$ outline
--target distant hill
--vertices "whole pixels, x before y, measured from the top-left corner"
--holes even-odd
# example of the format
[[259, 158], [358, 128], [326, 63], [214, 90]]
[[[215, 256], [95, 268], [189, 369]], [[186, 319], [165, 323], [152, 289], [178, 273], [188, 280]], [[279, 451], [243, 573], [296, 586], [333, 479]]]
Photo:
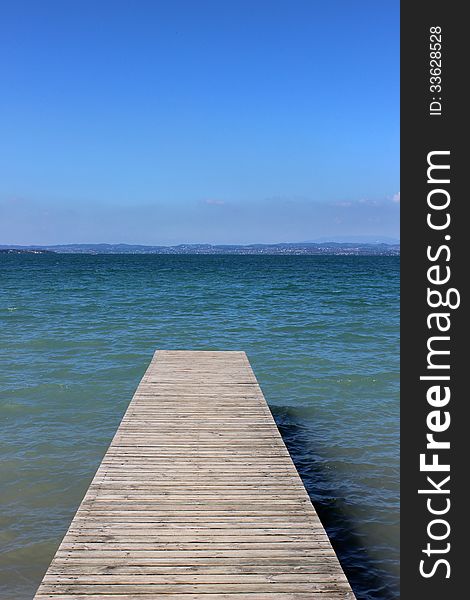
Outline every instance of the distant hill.
[[400, 255], [400, 244], [378, 243], [367, 243], [315, 242], [304, 242], [302, 243], [288, 243], [266, 244], [233, 245], [191, 244], [181, 244], [173, 246], [158, 246], [123, 244], [78, 244], [34, 246], [0, 245], [0, 252], [58, 253], [63, 254], [200, 254], [272, 255]]

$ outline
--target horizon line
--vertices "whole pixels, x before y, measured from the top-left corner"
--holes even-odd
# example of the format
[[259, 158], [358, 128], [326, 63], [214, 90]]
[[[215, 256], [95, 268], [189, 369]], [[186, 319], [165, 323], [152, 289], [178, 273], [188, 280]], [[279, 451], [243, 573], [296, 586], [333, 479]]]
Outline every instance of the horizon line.
[[76, 246], [135, 246], [153, 248], [171, 248], [181, 246], [210, 246], [214, 247], [221, 246], [239, 247], [260, 246], [270, 246], [293, 245], [298, 246], [336, 244], [399, 245], [401, 240], [392, 238], [387, 241], [381, 240], [329, 240], [313, 241], [291, 242], [257, 242], [239, 243], [235, 242], [231, 243], [227, 242], [181, 242], [170, 244], [154, 244], [135, 242], [75, 242], [53, 243], [23, 244], [12, 243], [0, 244], [0, 248], [40, 248], [53, 247]]

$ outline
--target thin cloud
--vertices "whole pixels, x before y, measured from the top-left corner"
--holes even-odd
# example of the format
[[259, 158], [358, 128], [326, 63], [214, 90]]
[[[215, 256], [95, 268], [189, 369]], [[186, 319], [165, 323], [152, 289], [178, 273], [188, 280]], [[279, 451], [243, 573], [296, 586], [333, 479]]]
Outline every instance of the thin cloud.
[[382, 203], [383, 202], [374, 199], [362, 198], [359, 201], [360, 204], [365, 206], [372, 207], [377, 207], [381, 205]]
[[216, 199], [206, 199], [204, 202], [205, 204], [210, 205], [218, 206], [225, 205], [225, 201], [224, 200]]
[[396, 203], [400, 203], [400, 191], [392, 196], [392, 201]]

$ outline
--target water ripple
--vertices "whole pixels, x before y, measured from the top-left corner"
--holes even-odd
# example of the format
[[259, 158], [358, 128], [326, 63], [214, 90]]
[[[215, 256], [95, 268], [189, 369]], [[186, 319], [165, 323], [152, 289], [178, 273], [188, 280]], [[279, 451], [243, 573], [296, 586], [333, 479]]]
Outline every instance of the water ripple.
[[32, 597], [119, 423], [123, 413], [155, 349], [242, 349], [246, 350], [287, 445], [359, 599], [386, 600], [398, 597], [398, 316], [399, 262], [397, 257], [334, 257], [1, 255], [0, 328], [3, 353], [0, 369], [0, 451], [3, 461], [0, 477], [0, 540], [1, 598], [23, 600]]

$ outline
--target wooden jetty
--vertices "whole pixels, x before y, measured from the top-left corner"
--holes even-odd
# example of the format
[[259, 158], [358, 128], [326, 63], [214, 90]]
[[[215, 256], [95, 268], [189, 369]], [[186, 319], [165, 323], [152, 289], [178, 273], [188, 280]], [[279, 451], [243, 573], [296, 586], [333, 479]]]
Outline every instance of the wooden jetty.
[[153, 599], [216, 600], [354, 600], [353, 593], [285, 446], [244, 352], [157, 351], [154, 356], [127, 410], [107, 452], [35, 596], [36, 600], [149, 600]]

